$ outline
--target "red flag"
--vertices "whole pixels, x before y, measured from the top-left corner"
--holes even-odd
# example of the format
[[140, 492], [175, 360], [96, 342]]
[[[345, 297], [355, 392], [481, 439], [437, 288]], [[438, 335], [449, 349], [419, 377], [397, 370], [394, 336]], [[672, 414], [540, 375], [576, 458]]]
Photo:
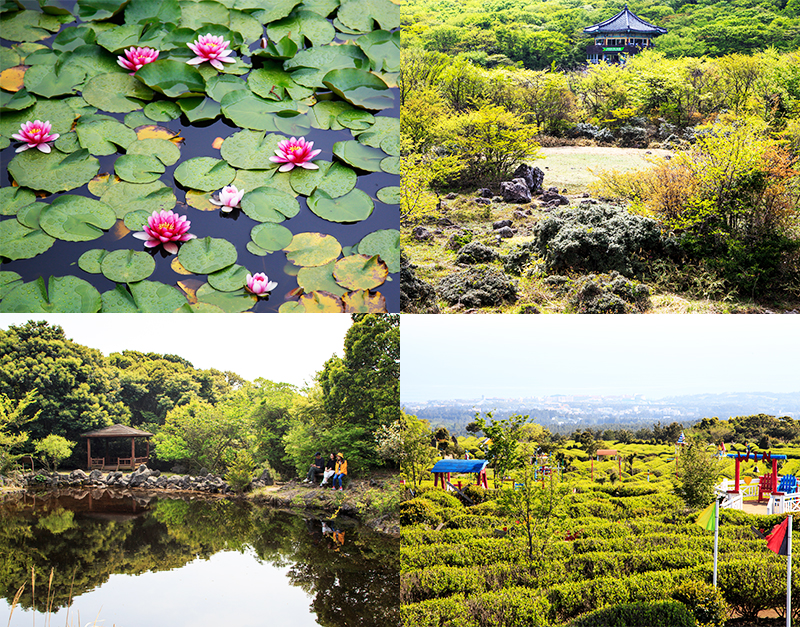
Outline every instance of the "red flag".
[[788, 535], [787, 531], [789, 518], [785, 518], [783, 522], [775, 526], [766, 538], [768, 549], [779, 555], [788, 555]]

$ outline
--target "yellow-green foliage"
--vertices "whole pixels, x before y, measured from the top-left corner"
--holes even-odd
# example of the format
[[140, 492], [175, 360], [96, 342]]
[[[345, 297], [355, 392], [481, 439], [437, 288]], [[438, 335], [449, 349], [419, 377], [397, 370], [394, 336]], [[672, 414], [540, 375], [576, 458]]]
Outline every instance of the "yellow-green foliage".
[[411, 154], [401, 157], [400, 171], [401, 175], [401, 196], [400, 207], [401, 217], [407, 221], [419, 220], [425, 216], [435, 215], [437, 209], [438, 197], [431, 189], [432, 182], [456, 176], [461, 171], [461, 166], [456, 156], [437, 157], [432, 155]]

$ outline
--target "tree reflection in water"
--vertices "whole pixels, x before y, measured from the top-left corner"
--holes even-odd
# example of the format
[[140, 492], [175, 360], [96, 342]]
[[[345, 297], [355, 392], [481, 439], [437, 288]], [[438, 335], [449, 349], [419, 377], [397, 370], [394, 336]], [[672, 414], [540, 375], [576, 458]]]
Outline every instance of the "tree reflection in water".
[[259, 560], [276, 567], [288, 567], [289, 582], [309, 594], [318, 623], [327, 627], [393, 625], [398, 623], [399, 587], [399, 541], [361, 529], [355, 521], [314, 519], [307, 516], [228, 500], [187, 500], [147, 497], [134, 499], [128, 494], [97, 490], [52, 493], [48, 496], [7, 498], [0, 506], [0, 591], [10, 603], [21, 584], [28, 583], [19, 603], [22, 608], [34, 607], [30, 591], [31, 566], [36, 571], [36, 609], [43, 613], [47, 608], [47, 584], [52, 567], [54, 571], [50, 603], [52, 608], [67, 607], [71, 586], [73, 598], [103, 585], [113, 573], [136, 574], [177, 569], [200, 557], [206, 559], [220, 551], [254, 551]]

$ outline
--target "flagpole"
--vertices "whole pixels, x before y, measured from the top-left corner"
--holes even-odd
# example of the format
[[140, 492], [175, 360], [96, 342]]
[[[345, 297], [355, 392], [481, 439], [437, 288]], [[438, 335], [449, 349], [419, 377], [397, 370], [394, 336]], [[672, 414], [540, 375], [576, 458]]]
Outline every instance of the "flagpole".
[[715, 495], [715, 517], [714, 540], [713, 570], [713, 586], [717, 588], [717, 576], [718, 554], [719, 511], [719, 500]]
[[786, 612], [786, 627], [791, 627], [791, 578], [792, 556], [792, 514], [788, 518], [787, 535], [788, 533], [787, 550], [787, 589]]

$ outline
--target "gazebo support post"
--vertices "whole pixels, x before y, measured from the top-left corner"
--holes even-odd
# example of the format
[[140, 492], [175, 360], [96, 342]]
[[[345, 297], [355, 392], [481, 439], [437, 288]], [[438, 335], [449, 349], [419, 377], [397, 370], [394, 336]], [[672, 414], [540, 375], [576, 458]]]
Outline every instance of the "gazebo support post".
[[738, 455], [735, 459], [735, 481], [734, 492], [738, 493], [740, 489], [740, 458]]
[[778, 478], [777, 459], [772, 459], [772, 475], [771, 479], [772, 485], [772, 493], [777, 492], [778, 486]]
[[87, 470], [91, 471], [91, 438], [87, 438]]
[[133, 436], [131, 439], [131, 459], [132, 469], [135, 469], [135, 439]]

